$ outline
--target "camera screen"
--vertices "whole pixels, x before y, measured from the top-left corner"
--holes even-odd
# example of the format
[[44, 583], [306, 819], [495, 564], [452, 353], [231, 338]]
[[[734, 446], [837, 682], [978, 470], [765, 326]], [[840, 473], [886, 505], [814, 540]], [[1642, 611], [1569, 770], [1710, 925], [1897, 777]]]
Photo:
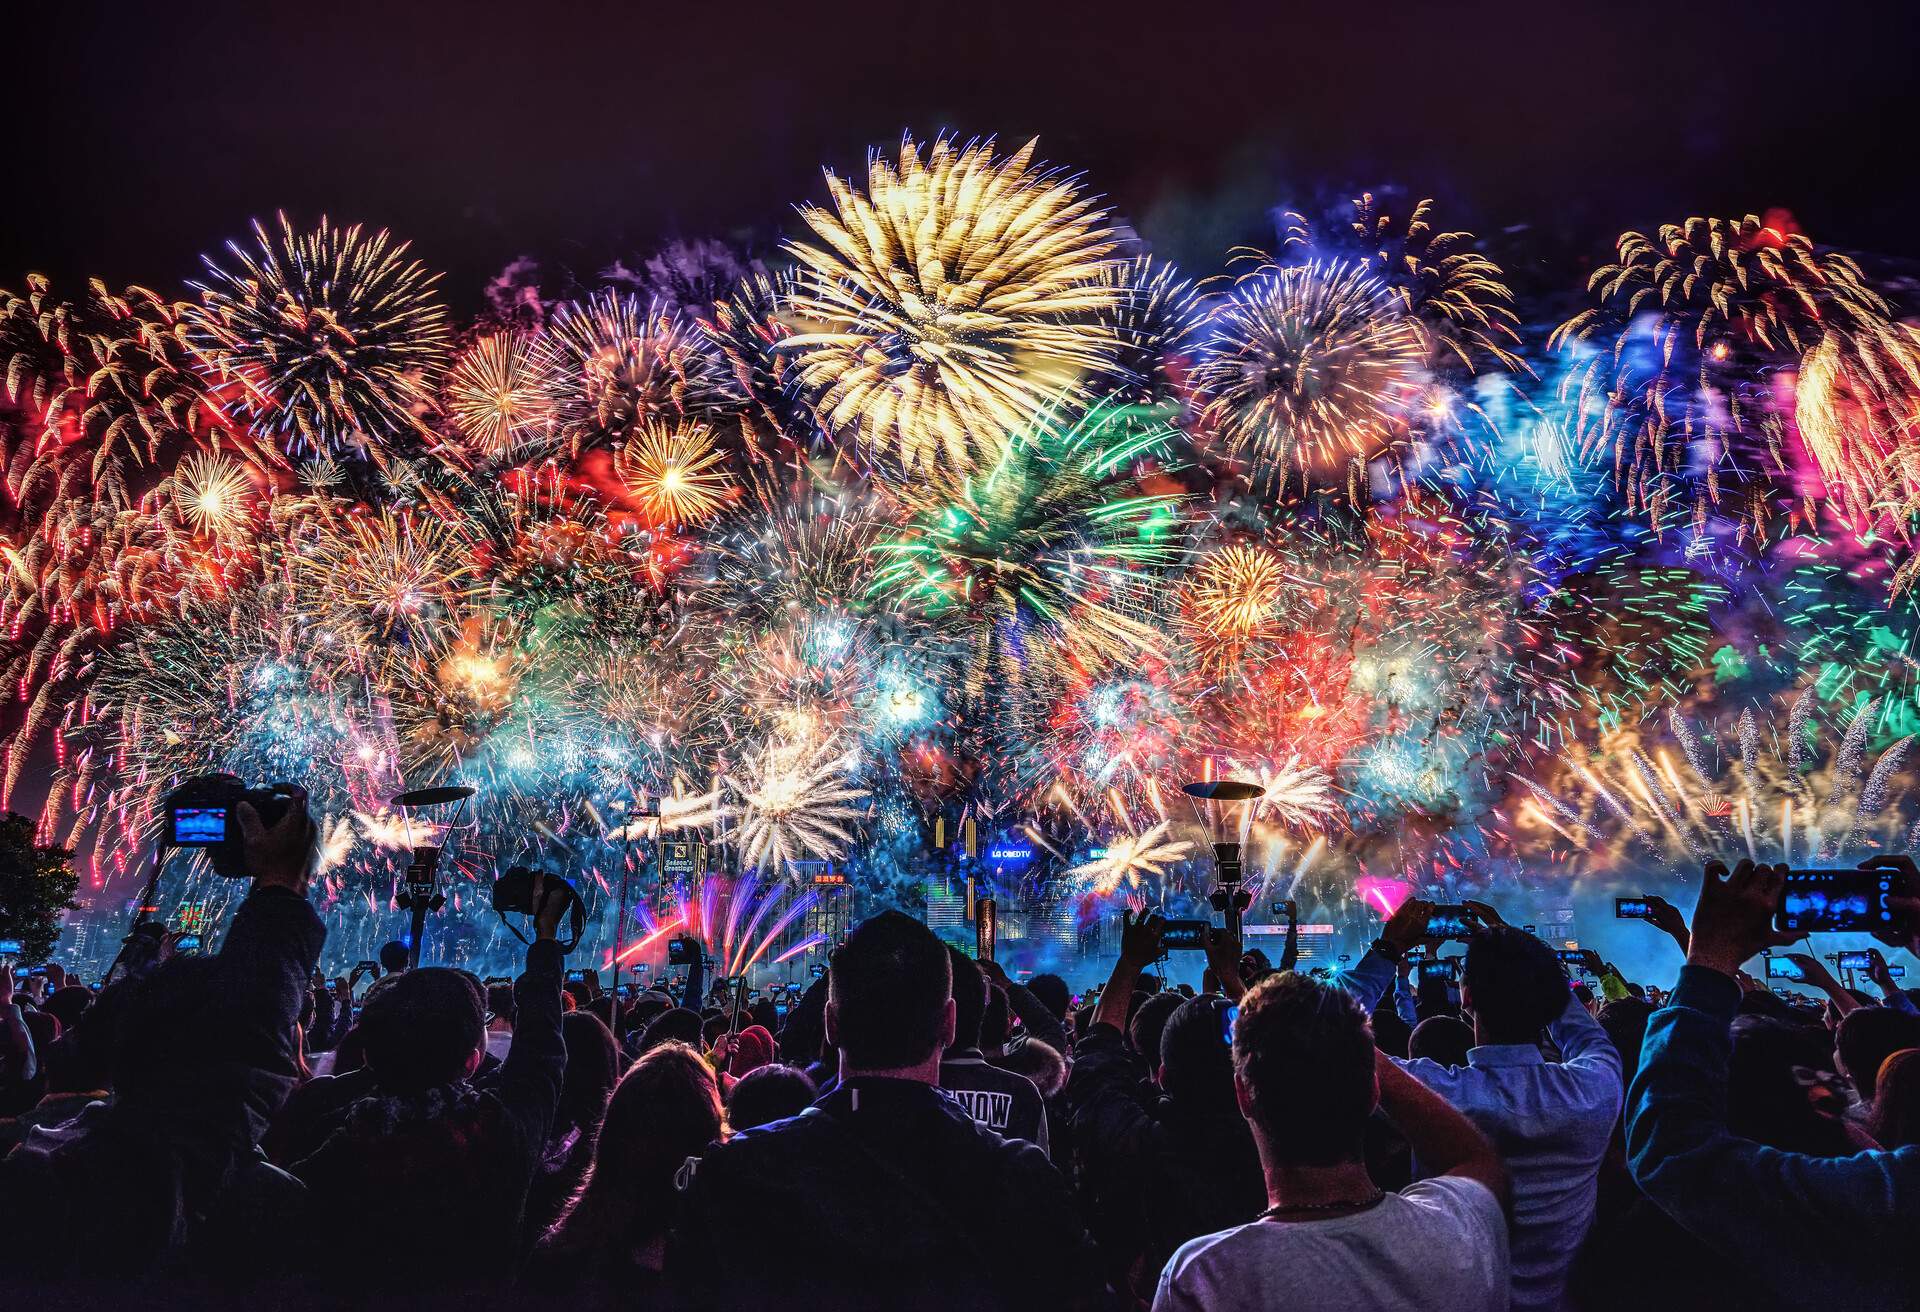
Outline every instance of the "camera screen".
[[205, 846], [221, 842], [226, 836], [227, 812], [225, 807], [177, 807], [172, 812], [172, 842], [180, 846]]
[[1650, 907], [1646, 898], [1616, 898], [1616, 918], [1650, 919]]
[[1419, 962], [1419, 973], [1424, 978], [1442, 978], [1450, 980], [1455, 978], [1457, 969], [1456, 958], [1445, 958]]
[[1472, 927], [1464, 907], [1448, 906], [1435, 907], [1428, 920], [1427, 931], [1429, 935], [1449, 940], [1463, 941], [1471, 936]]
[[1766, 960], [1767, 969], [1766, 973], [1768, 979], [1782, 979], [1794, 981], [1804, 981], [1804, 973], [1799, 964], [1785, 957], [1769, 956]]
[[1869, 931], [1889, 925], [1895, 918], [1886, 901], [1894, 889], [1894, 875], [1887, 871], [1845, 870], [1789, 870], [1776, 923], [1782, 931], [1819, 932]]
[[20, 955], [24, 950], [23, 941], [16, 939], [0, 939], [0, 955]]
[[1838, 954], [1838, 966], [1844, 970], [1864, 971], [1871, 969], [1872, 963], [1871, 953], [1867, 951], [1846, 951]]

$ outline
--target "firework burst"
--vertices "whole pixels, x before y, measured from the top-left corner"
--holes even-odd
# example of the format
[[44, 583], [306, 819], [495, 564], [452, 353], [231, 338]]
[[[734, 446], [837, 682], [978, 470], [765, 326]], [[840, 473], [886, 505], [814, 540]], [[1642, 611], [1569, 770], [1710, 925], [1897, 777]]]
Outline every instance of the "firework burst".
[[527, 445], [539, 444], [548, 437], [556, 418], [549, 358], [529, 333], [506, 331], [483, 335], [459, 355], [445, 382], [445, 405], [460, 434], [480, 452], [497, 459]]
[[1136, 888], [1147, 882], [1165, 882], [1171, 867], [1189, 858], [1195, 848], [1191, 842], [1168, 838], [1169, 823], [1163, 821], [1137, 834], [1119, 834], [1105, 841], [1103, 853], [1069, 869], [1064, 877], [1101, 896], [1110, 895], [1121, 888]]
[[231, 269], [207, 257], [208, 282], [195, 285], [202, 299], [189, 313], [190, 339], [206, 360], [213, 389], [228, 413], [298, 451], [377, 455], [383, 445], [417, 429], [445, 361], [450, 337], [447, 313], [434, 297], [437, 278], [384, 231], [368, 234], [358, 225], [342, 229], [322, 220], [312, 231], [298, 232], [283, 213], [272, 231], [256, 221], [252, 248], [229, 242]]
[[[1785, 508], [1790, 519], [1820, 480], [1801, 480], [1772, 377], [1825, 348], [1816, 368], [1862, 380], [1875, 399], [1858, 417], [1898, 413], [1916, 378], [1910, 338], [1891, 322], [1888, 303], [1868, 286], [1855, 261], [1817, 249], [1809, 239], [1749, 215], [1739, 220], [1696, 217], [1648, 235], [1631, 231], [1619, 238], [1617, 262], [1597, 269], [1587, 284], [1597, 303], [1557, 327], [1550, 345], [1572, 349], [1583, 361], [1562, 388], [1578, 413], [1582, 445], [1612, 450], [1616, 481], [1630, 509], [1659, 529], [1679, 513], [1701, 541], [1715, 518], [1733, 525], [1739, 542], [1764, 542]], [[1844, 513], [1868, 516], [1881, 496], [1889, 458], [1907, 435], [1897, 431], [1815, 419], [1812, 448], [1827, 494]]]
[[1116, 240], [1104, 213], [1072, 177], [1034, 163], [1034, 142], [1001, 159], [989, 140], [960, 147], [943, 137], [927, 149], [904, 139], [896, 163], [874, 154], [864, 194], [829, 172], [833, 211], [809, 206], [801, 214], [819, 241], [790, 244], [805, 273], [792, 303], [808, 327], [778, 344], [792, 353], [828, 427], [853, 433], [868, 450], [891, 455], [907, 472], [935, 468], [962, 474], [996, 463], [1016, 433], [1028, 428], [1057, 395], [1112, 364], [1115, 338], [1101, 320], [1119, 294], [1099, 276]]
[[726, 406], [728, 398], [725, 371], [685, 312], [612, 291], [602, 291], [557, 309], [542, 339], [545, 368], [552, 377], [558, 430], [573, 451], [616, 443], [640, 431], [648, 421], [672, 421]]
[[726, 470], [726, 455], [717, 447], [711, 428], [695, 421], [670, 425], [651, 420], [614, 454], [614, 471], [656, 525], [665, 527], [692, 526], [707, 520], [723, 506], [731, 483]]
[[1192, 382], [1203, 399], [1202, 418], [1224, 451], [1249, 465], [1256, 485], [1282, 489], [1296, 475], [1304, 484], [1351, 476], [1351, 467], [1391, 457], [1407, 440], [1406, 420], [1423, 386], [1425, 349], [1419, 330], [1390, 286], [1362, 265], [1316, 263], [1292, 268], [1269, 268], [1248, 277], [1214, 311]]
[[844, 748], [829, 740], [815, 745], [775, 740], [765, 743], [728, 782], [741, 799], [740, 824], [737, 836], [742, 867], [784, 872], [801, 858], [830, 859], [845, 851], [866, 811], [860, 804], [869, 794], [848, 779], [849, 759]]

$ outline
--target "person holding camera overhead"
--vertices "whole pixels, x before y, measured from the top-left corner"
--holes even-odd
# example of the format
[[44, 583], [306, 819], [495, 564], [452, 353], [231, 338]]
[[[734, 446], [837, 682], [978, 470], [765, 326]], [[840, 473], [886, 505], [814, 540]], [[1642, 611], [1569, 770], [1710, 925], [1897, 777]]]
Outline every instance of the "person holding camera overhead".
[[36, 1131], [0, 1165], [0, 1195], [36, 1199], [0, 1228], [0, 1269], [11, 1278], [135, 1278], [178, 1264], [193, 1250], [202, 1269], [221, 1267], [232, 1277], [281, 1265], [294, 1228], [271, 1224], [300, 1207], [300, 1187], [261, 1159], [256, 1144], [297, 1079], [296, 1020], [325, 937], [323, 922], [307, 900], [317, 835], [302, 792], [292, 788], [282, 814], [269, 826], [245, 800], [234, 808], [240, 831], [239, 872], [252, 881], [218, 953], [209, 957], [176, 955], [120, 983], [111, 1070], [115, 1102], [99, 1116], [55, 1135]]
[[558, 939], [559, 925], [573, 903], [566, 882], [535, 873], [531, 898], [535, 935], [514, 988], [515, 1024], [507, 1055], [486, 1089], [469, 1082], [486, 1053], [485, 999], [461, 971], [422, 967], [393, 978], [364, 1009], [358, 1023], [374, 1088], [346, 1109], [339, 1130], [290, 1170], [307, 1186], [314, 1217], [354, 1214], [368, 1241], [329, 1252], [320, 1275], [330, 1285], [362, 1289], [444, 1291], [503, 1282], [518, 1268], [525, 1198], [558, 1107], [566, 1064], [561, 999], [564, 953]]

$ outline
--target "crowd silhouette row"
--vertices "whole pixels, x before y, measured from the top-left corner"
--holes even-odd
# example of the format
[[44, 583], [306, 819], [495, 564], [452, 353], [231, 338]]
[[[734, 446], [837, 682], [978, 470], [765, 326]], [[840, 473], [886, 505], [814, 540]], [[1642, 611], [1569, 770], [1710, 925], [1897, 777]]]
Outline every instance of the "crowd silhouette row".
[[[1875, 996], [1841, 987], [1810, 954], [1798, 959], [1823, 1006], [1780, 997], [1743, 972], [1758, 952], [1789, 945], [1771, 927], [1783, 870], [1708, 865], [1692, 921], [1656, 899], [1653, 920], [1677, 945], [1673, 977], [1643, 986], [1589, 952], [1575, 978], [1549, 946], [1477, 903], [1457, 982], [1412, 971], [1432, 907], [1408, 900], [1361, 959], [1334, 975], [1274, 964], [1214, 930], [1202, 989], [1164, 987], [1160, 920], [1128, 916], [1111, 978], [1078, 1000], [1056, 976], [1019, 983], [892, 911], [854, 927], [810, 989], [743, 1005], [695, 964], [679, 993], [627, 993], [568, 975], [556, 931], [568, 899], [540, 882], [524, 972], [511, 983], [389, 959], [370, 987], [316, 976], [326, 930], [307, 898], [314, 826], [298, 806], [270, 829], [242, 809], [250, 887], [215, 954], [183, 955], [167, 936], [134, 934], [103, 985], [0, 966], [0, 1277], [22, 1308], [145, 1305], [707, 1307], [1612, 1309], [1914, 1306], [1920, 1284], [1920, 1010], [1875, 954]], [[1920, 924], [1920, 901], [1895, 899], [1906, 924]]]

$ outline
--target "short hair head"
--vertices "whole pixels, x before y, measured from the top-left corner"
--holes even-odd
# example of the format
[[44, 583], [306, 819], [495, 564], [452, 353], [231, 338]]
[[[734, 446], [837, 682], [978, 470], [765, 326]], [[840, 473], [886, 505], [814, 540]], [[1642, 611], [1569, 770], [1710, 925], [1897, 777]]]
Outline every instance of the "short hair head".
[[1533, 935], [1512, 926], [1496, 925], [1477, 932], [1468, 945], [1462, 977], [1463, 1003], [1468, 998], [1480, 1035], [1497, 1043], [1523, 1043], [1535, 1041], [1542, 1030], [1564, 1013], [1571, 994], [1566, 975], [1551, 947]]
[[1270, 1158], [1279, 1165], [1328, 1166], [1362, 1159], [1364, 1130], [1378, 1099], [1374, 1044], [1365, 1014], [1348, 991], [1291, 971], [1266, 977], [1245, 996], [1233, 1031], [1233, 1065], [1242, 1107], [1257, 1130]]
[[1408, 1040], [1408, 1056], [1414, 1059], [1430, 1059], [1450, 1068], [1466, 1065], [1468, 1052], [1474, 1045], [1473, 1029], [1459, 1018], [1448, 1016], [1432, 1016], [1420, 1022], [1413, 1030]]
[[422, 968], [405, 972], [368, 1000], [358, 1022], [365, 1048], [367, 1064], [382, 1087], [390, 1092], [415, 1091], [449, 1083], [464, 1076], [484, 1036], [483, 998], [460, 972], [444, 968]]
[[1071, 990], [1061, 977], [1052, 973], [1045, 973], [1034, 976], [1027, 984], [1027, 990], [1063, 1022], [1067, 1017], [1071, 1002]]
[[990, 986], [989, 982], [974, 960], [951, 945], [947, 945], [951, 977], [951, 991], [955, 1006], [955, 1035], [952, 1046], [962, 1049], [979, 1047]]
[[1226, 1017], [1230, 1005], [1223, 997], [1205, 995], [1180, 1002], [1168, 1017], [1160, 1036], [1159, 1061], [1163, 1091], [1177, 1103], [1193, 1108], [1231, 1112], [1233, 1105], [1233, 1065], [1226, 1033]]
[[1863, 1101], [1872, 1101], [1876, 1095], [1876, 1083], [1881, 1066], [1890, 1055], [1903, 1049], [1920, 1047], [1920, 1017], [1878, 1006], [1855, 1009], [1842, 1018], [1835, 1034], [1835, 1054]]
[[382, 970], [389, 973], [404, 971], [408, 965], [408, 947], [403, 943], [396, 940], [384, 944], [378, 949], [377, 960]]
[[827, 1021], [835, 1044], [844, 1053], [844, 1065], [852, 1069], [889, 1070], [917, 1065], [937, 1053], [947, 1040], [947, 1008], [951, 999], [952, 971], [946, 947], [922, 922], [890, 910], [861, 923], [830, 956]]

